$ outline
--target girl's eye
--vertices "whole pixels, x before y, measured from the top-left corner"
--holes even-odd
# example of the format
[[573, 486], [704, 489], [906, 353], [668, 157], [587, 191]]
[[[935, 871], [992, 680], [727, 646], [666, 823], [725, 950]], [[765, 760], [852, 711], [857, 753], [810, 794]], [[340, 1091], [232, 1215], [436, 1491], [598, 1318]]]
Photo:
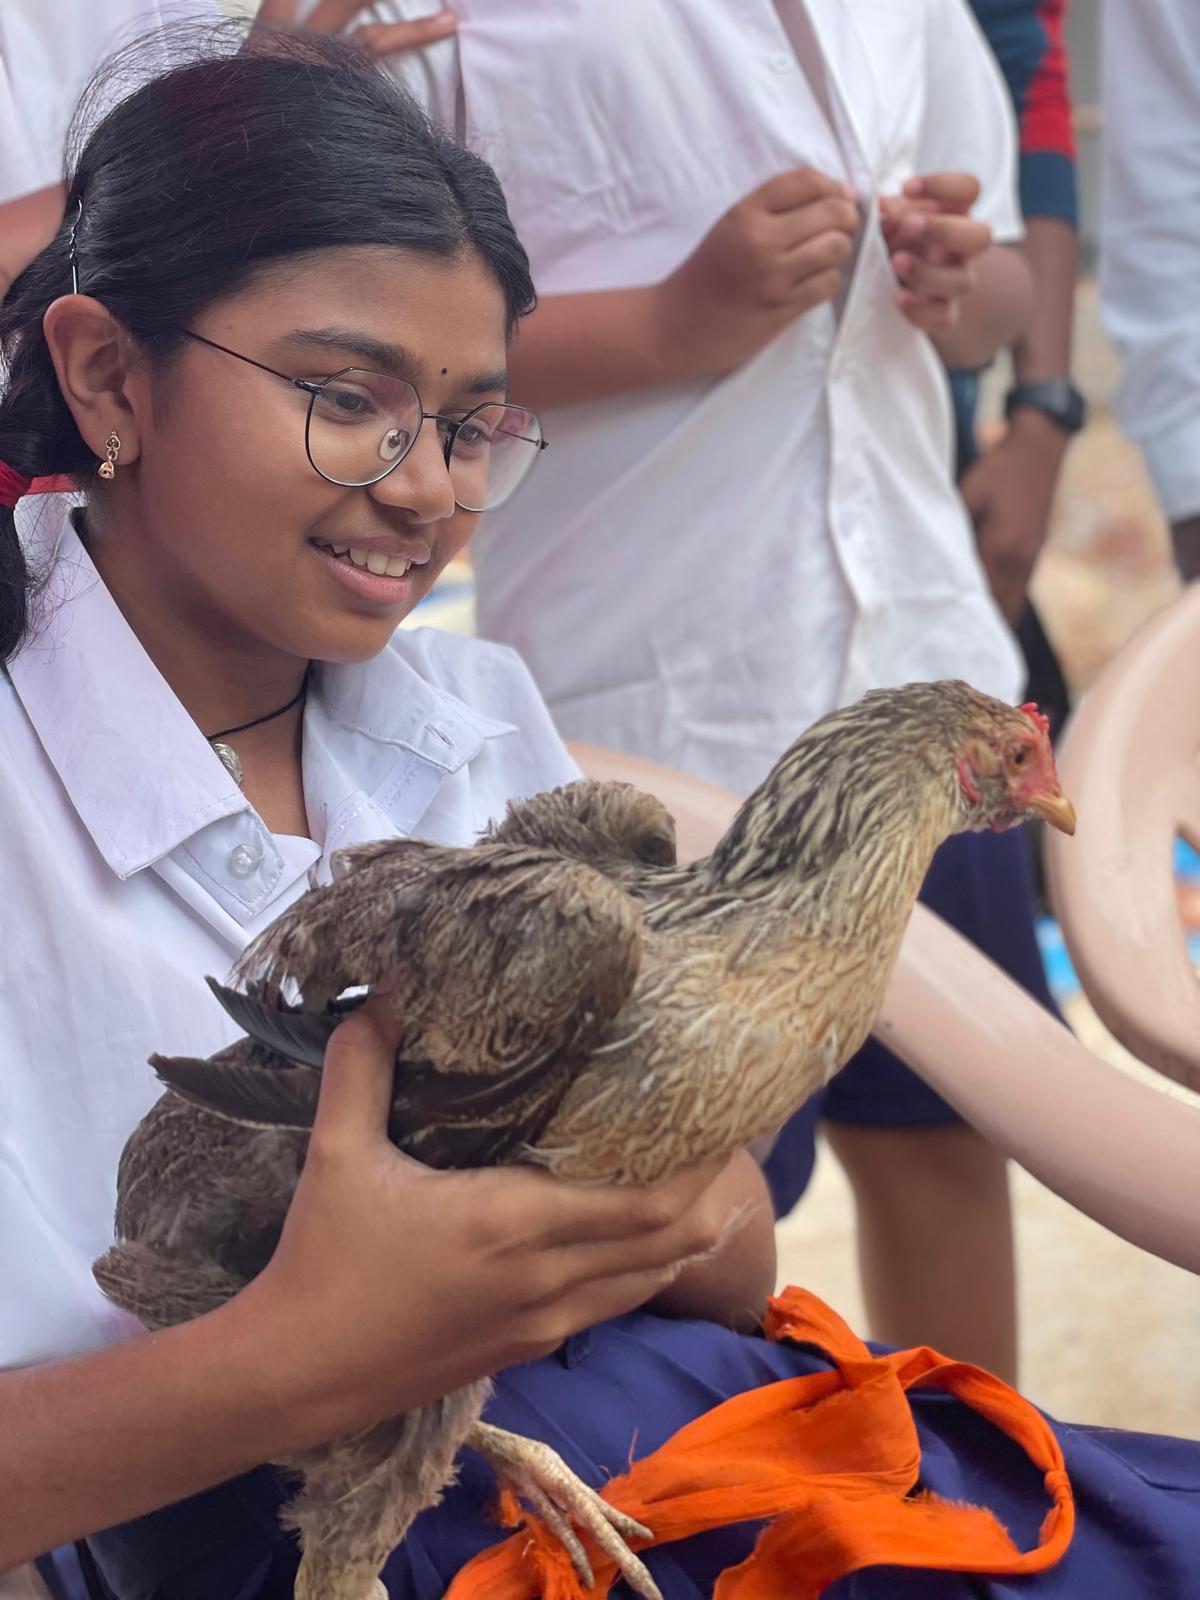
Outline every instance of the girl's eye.
[[320, 392], [316, 402], [321, 414], [335, 421], [356, 421], [371, 415], [377, 410], [372, 396], [362, 389], [338, 385], [325, 385]]
[[477, 452], [489, 446], [491, 442], [491, 435], [485, 428], [475, 423], [466, 423], [459, 428], [455, 437], [455, 448], [463, 452]]

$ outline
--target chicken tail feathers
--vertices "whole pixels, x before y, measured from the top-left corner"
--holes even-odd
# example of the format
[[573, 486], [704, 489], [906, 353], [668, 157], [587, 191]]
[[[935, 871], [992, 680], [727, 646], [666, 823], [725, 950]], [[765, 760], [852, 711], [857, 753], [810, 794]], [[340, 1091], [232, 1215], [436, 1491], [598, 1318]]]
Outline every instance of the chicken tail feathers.
[[246, 1127], [310, 1131], [315, 1117], [320, 1085], [320, 1072], [305, 1068], [274, 1068], [217, 1058], [203, 1059], [152, 1055], [150, 1063], [163, 1085], [195, 1106]]
[[324, 1011], [282, 1010], [210, 978], [206, 980], [210, 989], [230, 1017], [252, 1040], [286, 1059], [307, 1067], [321, 1068], [329, 1039], [340, 1022], [360, 1001], [339, 1004], [336, 1012]]

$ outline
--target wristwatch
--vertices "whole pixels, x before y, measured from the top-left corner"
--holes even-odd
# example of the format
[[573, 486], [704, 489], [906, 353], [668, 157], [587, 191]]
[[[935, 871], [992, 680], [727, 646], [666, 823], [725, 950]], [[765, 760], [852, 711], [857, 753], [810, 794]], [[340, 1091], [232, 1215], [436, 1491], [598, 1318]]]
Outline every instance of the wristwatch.
[[1083, 396], [1066, 376], [1047, 380], [1017, 384], [1008, 393], [1005, 404], [1005, 416], [1010, 416], [1015, 409], [1026, 407], [1042, 411], [1069, 435], [1081, 430], [1086, 420], [1086, 404]]

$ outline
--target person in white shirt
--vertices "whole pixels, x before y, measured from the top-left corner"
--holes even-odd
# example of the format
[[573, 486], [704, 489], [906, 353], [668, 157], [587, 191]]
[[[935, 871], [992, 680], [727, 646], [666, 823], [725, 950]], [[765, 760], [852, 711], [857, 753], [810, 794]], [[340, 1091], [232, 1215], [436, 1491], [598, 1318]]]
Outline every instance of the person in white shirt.
[[212, 22], [220, 16], [215, 0], [98, 0], [85, 6], [78, 0], [6, 0], [0, 11], [0, 291], [53, 235], [62, 217], [64, 143], [79, 96], [101, 62], [121, 45], [185, 14]]
[[[564, 735], [652, 758], [747, 793], [802, 727], [871, 686], [960, 676], [1003, 699], [1019, 699], [1024, 673], [1013, 637], [993, 600], [952, 475], [953, 432], [942, 362], [976, 368], [1018, 331], [1029, 303], [1028, 271], [1009, 243], [1020, 237], [1012, 111], [996, 66], [963, 0], [621, 0], [603, 7], [567, 0], [548, 11], [531, 0], [461, 0], [457, 36], [395, 67], [434, 113], [495, 163], [532, 264], [540, 301], [514, 348], [514, 370], [542, 413], [554, 450], [528, 490], [486, 519], [474, 544], [480, 632], [520, 650]], [[856, 1184], [866, 1293], [877, 1337], [952, 1345], [1002, 1373], [1016, 1367], [1011, 1226], [1003, 1161], [878, 1045], [834, 1082], [823, 1104], [829, 1135]], [[924, 896], [1049, 1004], [1034, 933], [1032, 877], [1022, 840], [958, 842], [941, 856]], [[767, 1166], [780, 1210], [791, 1208], [812, 1169], [815, 1104], [783, 1134]], [[378, 17], [418, 17], [430, 0], [377, 0]]]
[[1135, 6], [1107, 0], [1101, 11], [1102, 111], [1102, 216], [1100, 272], [1102, 318], [1123, 362], [1114, 406], [1122, 428], [1140, 447], [1172, 535], [1177, 563], [1185, 582], [1200, 577], [1200, 229], [1200, 33], [1196, 9], [1188, 0], [1140, 0]]
[[[244, 1298], [160, 1340], [137, 1336], [95, 1290], [89, 1263], [111, 1238], [118, 1153], [158, 1091], [146, 1057], [154, 1047], [210, 1052], [230, 1036], [201, 982], [328, 869], [340, 844], [408, 832], [465, 845], [513, 799], [576, 775], [522, 664], [500, 646], [395, 628], [471, 533], [479, 507], [514, 486], [537, 458], [535, 417], [481, 489], [475, 452], [453, 452], [461, 421], [507, 407], [506, 338], [533, 291], [491, 170], [432, 130], [387, 82], [332, 45], [302, 50], [213, 57], [150, 82], [98, 126], [70, 177], [65, 223], [0, 304], [0, 650], [10, 665], [0, 681], [0, 881], [10, 928], [0, 992], [0, 1413], [0, 1571], [56, 1543], [178, 1499], [264, 1459], [555, 1346], [565, 1333], [648, 1299], [763, 1183], [751, 1158], [686, 1175], [659, 1194], [570, 1192], [531, 1173], [428, 1174], [389, 1154], [382, 1127], [390, 1077], [386, 1015], [349, 1030], [332, 1056], [322, 1161], [306, 1175], [280, 1254]], [[758, 1229], [755, 1300], [770, 1289], [774, 1249], [765, 1201]], [[367, 395], [384, 410], [384, 435], [346, 427]], [[466, 1294], [490, 1305], [474, 1334], [460, 1324]], [[355, 1355], [345, 1351], [341, 1321], [348, 1298], [357, 1306]], [[32, 495], [68, 473], [87, 496]], [[727, 1280], [734, 1299], [747, 1291], [738, 1265]]]
[[[222, 14], [217, 0], [6, 0], [0, 14], [0, 292], [54, 234], [63, 215], [63, 146], [81, 91], [102, 62], [118, 48], [180, 23], [215, 24]], [[442, 10], [429, 17], [382, 27], [366, 18], [354, 30], [357, 44], [381, 55], [421, 48], [454, 31], [454, 13]], [[315, 32], [340, 32], [352, 26], [368, 8], [359, 0], [318, 0], [305, 25]], [[267, 26], [294, 25], [301, 0], [248, 0], [238, 8]], [[226, 0], [226, 9], [232, 9], [237, 0]]]

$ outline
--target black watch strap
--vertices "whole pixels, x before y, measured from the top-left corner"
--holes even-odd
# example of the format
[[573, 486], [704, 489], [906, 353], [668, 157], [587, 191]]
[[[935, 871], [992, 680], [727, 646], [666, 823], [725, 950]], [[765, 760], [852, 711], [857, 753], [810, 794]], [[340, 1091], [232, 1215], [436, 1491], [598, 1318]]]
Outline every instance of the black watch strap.
[[1009, 417], [1015, 409], [1026, 407], [1043, 411], [1067, 433], [1074, 434], [1081, 430], [1086, 420], [1086, 404], [1083, 396], [1067, 377], [1017, 384], [1006, 396], [1005, 413]]

